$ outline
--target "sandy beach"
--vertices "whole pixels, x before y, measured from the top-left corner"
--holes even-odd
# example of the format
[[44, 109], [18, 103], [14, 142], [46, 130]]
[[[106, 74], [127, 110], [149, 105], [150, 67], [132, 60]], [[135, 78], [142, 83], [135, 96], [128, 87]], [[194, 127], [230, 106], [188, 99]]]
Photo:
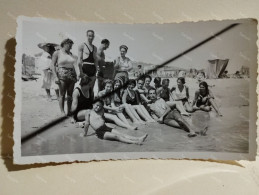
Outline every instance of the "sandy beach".
[[[161, 151], [166, 152], [172, 151], [176, 152], [181, 151], [189, 152], [190, 151], [248, 153], [249, 121], [249, 102], [248, 98], [249, 92], [249, 79], [219, 79], [215, 80], [207, 80], [208, 84], [215, 87], [211, 88], [216, 98], [216, 100], [223, 114], [223, 117], [217, 117], [214, 111], [210, 112], [208, 121], [202, 121], [200, 117], [204, 115], [199, 112], [193, 113], [191, 117], [185, 118], [196, 127], [203, 126], [201, 125], [208, 122], [209, 128], [206, 136], [198, 136], [194, 138], [188, 138], [187, 133], [182, 130], [155, 123], [139, 126], [139, 130], [132, 131], [116, 127], [119, 130], [135, 136], [140, 136], [147, 132], [149, 135], [146, 141], [142, 146], [125, 144], [114, 141], [99, 140], [95, 135], [85, 138], [79, 136], [83, 129], [75, 127], [68, 119], [56, 125], [22, 144], [22, 156], [62, 154], [87, 153], [118, 152], [150, 152], [154, 151], [159, 152]], [[60, 112], [54, 91], [52, 90], [53, 99], [51, 102], [47, 100], [45, 92], [41, 87], [41, 79], [37, 81], [22, 81], [22, 120], [21, 124], [22, 130], [21, 134], [23, 136], [33, 131], [59, 116]], [[187, 78], [186, 83], [190, 89], [190, 95], [193, 96], [195, 91], [198, 87], [196, 80]], [[176, 79], [170, 79], [170, 87], [176, 84]], [[113, 128], [117, 125], [111, 124], [107, 124]], [[89, 133], [94, 132], [91, 129]]]

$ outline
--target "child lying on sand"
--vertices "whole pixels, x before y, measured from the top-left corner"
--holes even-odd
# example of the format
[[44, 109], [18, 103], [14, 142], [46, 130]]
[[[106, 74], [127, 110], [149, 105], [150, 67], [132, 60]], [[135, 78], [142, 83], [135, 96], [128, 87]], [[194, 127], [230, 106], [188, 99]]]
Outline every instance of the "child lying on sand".
[[85, 117], [84, 136], [87, 136], [87, 133], [90, 125], [95, 130], [96, 134], [99, 139], [112, 140], [120, 141], [121, 142], [131, 144], [135, 144], [142, 145], [145, 140], [148, 135], [148, 134], [143, 135], [145, 136], [139, 137], [135, 137], [127, 135], [117, 131], [114, 129], [107, 126], [106, 127], [104, 115], [104, 110], [103, 105], [104, 107], [104, 102], [101, 100], [97, 100], [93, 105], [93, 109], [91, 110], [87, 110]]

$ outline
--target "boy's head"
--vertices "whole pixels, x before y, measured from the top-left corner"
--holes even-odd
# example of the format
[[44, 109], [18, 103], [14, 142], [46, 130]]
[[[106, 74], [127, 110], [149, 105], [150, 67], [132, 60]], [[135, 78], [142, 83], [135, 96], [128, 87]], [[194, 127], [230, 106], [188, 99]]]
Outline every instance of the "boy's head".
[[163, 79], [162, 82], [162, 87], [164, 88], [168, 88], [169, 86], [169, 81], [170, 83], [169, 79]]
[[145, 77], [145, 86], [150, 86], [150, 85], [152, 78], [151, 76], [147, 75]]
[[129, 85], [127, 85], [130, 90], [133, 90], [136, 86], [136, 81], [133, 79], [129, 79], [128, 84]]
[[96, 112], [98, 112], [102, 110], [104, 105], [104, 102], [100, 99], [96, 100], [93, 104], [93, 110]]
[[161, 78], [159, 77], [155, 77], [154, 82], [156, 86], [159, 86], [161, 83]]
[[150, 99], [151, 100], [156, 100], [157, 98], [156, 90], [153, 88], [152, 88], [148, 90], [148, 95]]
[[111, 92], [113, 89], [113, 81], [109, 79], [108, 79], [104, 81], [104, 88], [106, 92]]
[[143, 89], [144, 84], [144, 80], [145, 79], [141, 78], [139, 80], [138, 78], [137, 85], [138, 90], [139, 89]]

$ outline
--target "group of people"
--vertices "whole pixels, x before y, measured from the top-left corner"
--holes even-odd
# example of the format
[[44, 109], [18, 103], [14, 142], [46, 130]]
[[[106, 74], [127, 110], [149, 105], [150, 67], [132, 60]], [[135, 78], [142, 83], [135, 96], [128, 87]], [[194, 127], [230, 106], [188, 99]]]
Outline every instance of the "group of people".
[[[80, 122], [84, 127], [84, 136], [88, 135], [89, 125], [94, 129], [98, 138], [109, 140], [115, 140], [127, 143], [143, 144], [148, 134], [138, 137], [130, 136], [117, 130], [107, 126], [105, 122], [111, 122], [121, 127], [132, 130], [137, 130], [140, 125], [157, 122], [185, 130], [190, 138], [199, 135], [206, 135], [207, 127], [198, 130], [190, 125], [183, 115], [189, 116], [193, 112], [200, 110], [207, 112], [214, 108], [218, 115], [222, 116], [207, 83], [198, 78], [199, 85], [199, 89], [195, 92], [194, 99], [190, 101], [189, 89], [185, 83], [185, 77], [179, 77], [175, 86], [170, 89], [169, 84], [170, 80], [157, 77], [153, 80], [154, 86], [151, 86], [152, 76], [141, 74], [137, 80], [129, 78], [129, 73], [133, 68], [131, 60], [126, 55], [129, 48], [125, 45], [119, 46], [120, 56], [114, 60], [114, 73], [111, 79], [105, 79], [102, 71], [105, 66], [105, 55], [104, 51], [109, 48], [110, 44], [109, 40], [103, 39], [99, 47], [94, 46], [93, 42], [95, 34], [93, 30], [86, 31], [86, 41], [79, 46], [78, 51], [78, 57], [70, 52], [74, 42], [70, 39], [66, 39], [60, 44], [61, 48], [51, 54], [51, 63], [50, 68], [52, 72], [55, 82], [59, 87], [59, 104], [61, 113], [72, 117], [72, 122]], [[94, 94], [94, 86], [97, 81], [98, 87], [98, 92]], [[65, 114], [64, 104], [67, 100], [67, 111]]]

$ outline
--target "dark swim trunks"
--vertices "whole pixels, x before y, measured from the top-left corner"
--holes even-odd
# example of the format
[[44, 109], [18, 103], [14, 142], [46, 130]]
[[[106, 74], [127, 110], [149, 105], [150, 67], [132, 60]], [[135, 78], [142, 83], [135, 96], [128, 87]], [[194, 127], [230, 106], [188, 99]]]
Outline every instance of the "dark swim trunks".
[[179, 119], [180, 117], [181, 119], [181, 115], [179, 111], [175, 109], [171, 111], [164, 117], [164, 120], [168, 119], [178, 121]]
[[105, 124], [96, 130], [96, 134], [99, 139], [103, 139], [104, 138], [104, 134], [107, 132], [111, 132], [113, 128], [111, 128], [107, 126]]

